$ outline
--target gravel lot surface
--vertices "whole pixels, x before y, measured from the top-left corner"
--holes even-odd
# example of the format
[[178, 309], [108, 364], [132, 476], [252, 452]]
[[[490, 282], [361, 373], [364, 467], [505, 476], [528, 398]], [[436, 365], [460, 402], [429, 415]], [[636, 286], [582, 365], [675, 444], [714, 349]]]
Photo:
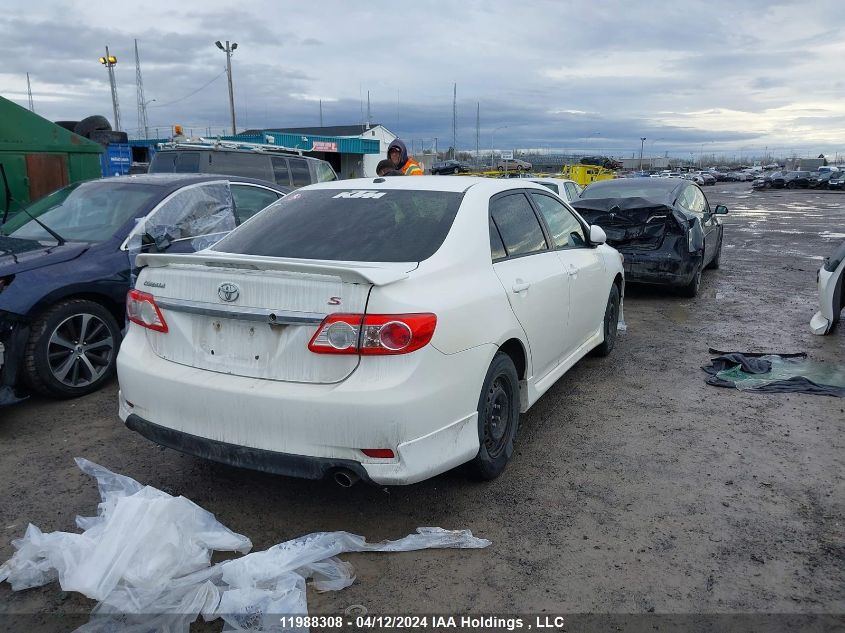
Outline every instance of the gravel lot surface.
[[[211, 511], [227, 526], [250, 537], [257, 550], [312, 531], [347, 530], [375, 540], [400, 537], [423, 525], [467, 529], [494, 542], [487, 550], [348, 555], [359, 579], [346, 591], [308, 595], [312, 613], [340, 613], [349, 605], [362, 604], [372, 613], [750, 613], [845, 613], [845, 456], [843, 436], [845, 400], [811, 395], [760, 395], [706, 386], [700, 366], [708, 362], [708, 347], [739, 351], [808, 352], [814, 360], [845, 364], [845, 326], [825, 338], [810, 335], [808, 322], [818, 308], [815, 280], [821, 262], [845, 236], [845, 193], [790, 191], [752, 192], [748, 183], [718, 184], [704, 189], [710, 202], [729, 206], [721, 270], [705, 272], [700, 296], [692, 300], [629, 286], [624, 306], [628, 328], [609, 359], [586, 358], [563, 377], [523, 418], [515, 459], [500, 480], [479, 484], [454, 471], [414, 486], [384, 490], [360, 485], [346, 491], [332, 483], [302, 481], [231, 468], [159, 448], [122, 426], [116, 415], [117, 385], [70, 403], [33, 399], [0, 414], [0, 562], [12, 555], [11, 539], [21, 536], [30, 521], [45, 531], [75, 530], [74, 517], [93, 513], [99, 498], [93, 481], [78, 471], [72, 458], [79, 455], [173, 494], [182, 494]], [[18, 593], [0, 585], [0, 622], [11, 613], [40, 613], [28, 623], [31, 630], [66, 631], [84, 623], [94, 601], [62, 592], [57, 584]], [[220, 631], [221, 621], [195, 625], [195, 630]]]

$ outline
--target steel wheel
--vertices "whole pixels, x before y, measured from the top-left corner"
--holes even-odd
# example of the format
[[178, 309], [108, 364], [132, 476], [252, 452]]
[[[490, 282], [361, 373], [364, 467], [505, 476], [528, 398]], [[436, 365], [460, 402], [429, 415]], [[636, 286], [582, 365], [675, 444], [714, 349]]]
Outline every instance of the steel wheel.
[[608, 356], [614, 348], [617, 337], [621, 298], [619, 288], [615, 283], [611, 288], [603, 322], [604, 332], [604, 341], [594, 349], [595, 356]]
[[500, 351], [496, 354], [486, 374], [479, 397], [478, 406], [478, 426], [479, 452], [470, 464], [470, 469], [475, 477], [484, 480], [494, 479], [502, 473], [513, 454], [515, 440], [519, 425], [520, 410], [519, 391], [519, 378], [513, 360], [505, 353]]
[[512, 419], [511, 411], [512, 403], [512, 393], [509, 385], [504, 377], [500, 376], [493, 381], [488, 390], [484, 415], [484, 444], [488, 454], [493, 459], [498, 458], [504, 451], [511, 433]]
[[85, 313], [69, 316], [52, 331], [47, 348], [47, 356], [50, 371], [57, 382], [72, 388], [85, 387], [101, 379], [110, 368], [114, 358], [116, 343], [106, 323], [96, 315]]

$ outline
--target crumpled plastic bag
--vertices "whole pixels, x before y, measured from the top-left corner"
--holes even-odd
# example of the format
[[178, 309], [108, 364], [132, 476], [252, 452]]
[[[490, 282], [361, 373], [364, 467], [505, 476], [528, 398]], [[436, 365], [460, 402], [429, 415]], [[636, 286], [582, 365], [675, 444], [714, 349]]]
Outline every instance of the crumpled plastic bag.
[[[0, 582], [7, 580], [15, 590], [41, 586], [57, 578], [64, 591], [77, 591], [100, 601], [87, 624], [76, 630], [82, 633], [132, 632], [187, 633], [191, 623], [201, 615], [207, 621], [222, 617], [225, 631], [287, 631], [278, 615], [307, 615], [306, 580], [318, 591], [341, 590], [355, 581], [353, 566], [336, 556], [345, 552], [393, 552], [435, 548], [485, 548], [491, 542], [474, 536], [469, 530], [446, 530], [434, 527], [419, 527], [415, 533], [397, 540], [369, 544], [364, 537], [346, 532], [320, 532], [292, 539], [263, 551], [247, 554], [252, 545], [249, 539], [226, 528], [213, 515], [184, 497], [176, 497], [77, 457], [79, 468], [96, 479], [101, 498], [96, 517], [76, 517], [81, 534], [61, 532], [44, 533], [30, 523], [23, 538], [12, 541], [17, 552], [0, 567]], [[244, 556], [210, 565], [212, 550], [242, 552]]]

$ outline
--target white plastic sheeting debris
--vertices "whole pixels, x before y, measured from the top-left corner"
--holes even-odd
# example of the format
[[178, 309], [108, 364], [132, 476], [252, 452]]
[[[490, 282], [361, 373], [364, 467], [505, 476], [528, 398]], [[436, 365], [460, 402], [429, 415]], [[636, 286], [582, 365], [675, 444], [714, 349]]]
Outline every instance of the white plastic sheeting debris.
[[[175, 497], [77, 457], [79, 469], [96, 478], [101, 498], [96, 517], [76, 517], [81, 534], [61, 532], [43, 533], [30, 523], [23, 538], [12, 541], [17, 552], [0, 569], [0, 582], [7, 580], [15, 590], [41, 586], [57, 578], [64, 591], [76, 591], [99, 601], [88, 624], [76, 630], [80, 633], [102, 633], [114, 631], [177, 633], [188, 632], [190, 624], [201, 615], [206, 621], [223, 617], [226, 631], [287, 631], [279, 615], [307, 614], [306, 580], [318, 591], [340, 590], [354, 583], [353, 567], [336, 556], [346, 552], [393, 552], [437, 548], [485, 548], [491, 541], [474, 537], [470, 531], [424, 527], [401, 539], [370, 544], [363, 537], [346, 532], [321, 532], [293, 539], [262, 551], [245, 554], [253, 547], [249, 539], [226, 528], [213, 515], [184, 497]], [[240, 552], [247, 555], [213, 565], [209, 564], [213, 550]]]
[[127, 245], [130, 269], [133, 273], [132, 284], [134, 288], [135, 259], [145, 245], [155, 244], [161, 250], [166, 249], [173, 241], [191, 238], [191, 250], [197, 251], [210, 247], [235, 228], [237, 224], [230, 185], [227, 180], [198, 183], [184, 187], [172, 194], [150, 216], [139, 218], [135, 229], [131, 232]]

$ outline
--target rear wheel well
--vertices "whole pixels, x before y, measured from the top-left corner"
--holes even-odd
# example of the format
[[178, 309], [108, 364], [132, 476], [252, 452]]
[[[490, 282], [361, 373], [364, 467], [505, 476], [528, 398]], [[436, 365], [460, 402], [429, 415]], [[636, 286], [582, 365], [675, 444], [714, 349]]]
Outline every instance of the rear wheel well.
[[507, 354], [513, 362], [520, 380], [526, 380], [526, 368], [527, 364], [525, 351], [522, 344], [519, 340], [514, 338], [507, 341], [500, 346], [499, 350]]
[[623, 279], [621, 274], [617, 274], [613, 280], [613, 284], [617, 286], [619, 290], [620, 296], [621, 297], [622, 296], [623, 288]]

